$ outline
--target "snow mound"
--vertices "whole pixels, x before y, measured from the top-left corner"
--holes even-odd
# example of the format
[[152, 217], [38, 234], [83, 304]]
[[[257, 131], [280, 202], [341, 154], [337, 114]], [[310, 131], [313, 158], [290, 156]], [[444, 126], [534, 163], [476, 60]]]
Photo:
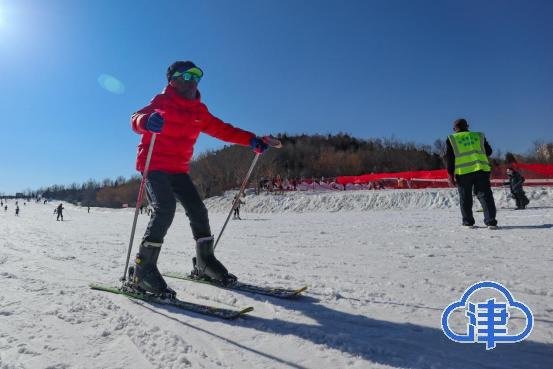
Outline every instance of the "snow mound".
[[[324, 211], [331, 212], [380, 210], [391, 209], [436, 209], [455, 208], [459, 206], [459, 199], [456, 189], [424, 189], [420, 190], [383, 190], [337, 191], [319, 191], [311, 192], [307, 191], [287, 192], [283, 194], [265, 193], [258, 195], [250, 192], [244, 199], [246, 203], [240, 208], [246, 212], [257, 213], [299, 213]], [[525, 187], [527, 196], [531, 201], [529, 207], [549, 206], [553, 199], [553, 187]], [[206, 205], [211, 212], [222, 213], [229, 211], [234, 197], [238, 191], [228, 191], [223, 195], [205, 199]], [[509, 192], [503, 188], [493, 188], [494, 196], [498, 208], [515, 206]], [[475, 209], [480, 207], [475, 198]]]

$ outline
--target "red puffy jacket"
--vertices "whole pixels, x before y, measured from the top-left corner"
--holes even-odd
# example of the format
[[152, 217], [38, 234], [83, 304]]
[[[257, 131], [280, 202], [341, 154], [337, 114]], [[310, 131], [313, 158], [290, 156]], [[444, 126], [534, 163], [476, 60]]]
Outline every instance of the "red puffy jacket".
[[155, 96], [147, 106], [132, 115], [131, 121], [132, 129], [137, 133], [142, 134], [142, 138], [138, 148], [138, 153], [136, 166], [137, 170], [143, 173], [150, 141], [153, 133], [145, 129], [145, 125], [150, 115], [157, 110], [164, 118], [164, 124], [161, 132], [157, 135], [150, 163], [149, 170], [157, 170], [172, 173], [187, 173], [189, 169], [189, 163], [193, 155], [193, 148], [198, 136], [202, 132], [227, 142], [248, 146], [254, 134], [234, 127], [213, 116], [208, 110], [205, 104], [201, 103], [199, 95], [196, 100], [187, 100], [180, 96], [172, 86], [168, 85], [161, 94]]

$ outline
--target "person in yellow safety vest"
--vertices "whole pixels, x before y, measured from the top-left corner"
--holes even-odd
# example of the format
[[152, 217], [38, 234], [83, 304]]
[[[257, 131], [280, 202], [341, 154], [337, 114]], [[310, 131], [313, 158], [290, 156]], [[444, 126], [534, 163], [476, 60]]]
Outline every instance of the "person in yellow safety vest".
[[472, 210], [474, 192], [482, 206], [484, 214], [484, 223], [491, 229], [497, 228], [496, 211], [490, 180], [491, 166], [488, 157], [492, 154], [492, 150], [483, 133], [468, 131], [469, 125], [465, 119], [456, 119], [453, 124], [454, 134], [448, 136], [446, 143], [446, 151], [445, 158], [450, 186], [458, 187], [463, 226], [473, 227], [475, 223]]

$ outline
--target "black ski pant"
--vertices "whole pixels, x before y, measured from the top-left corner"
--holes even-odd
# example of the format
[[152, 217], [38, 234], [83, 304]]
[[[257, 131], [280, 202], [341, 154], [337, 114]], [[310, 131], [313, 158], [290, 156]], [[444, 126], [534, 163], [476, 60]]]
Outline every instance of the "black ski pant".
[[167, 232], [173, 220], [176, 208], [176, 199], [181, 203], [189, 220], [193, 235], [195, 240], [204, 237], [210, 237], [211, 233], [208, 216], [208, 212], [200, 196], [189, 175], [185, 173], [181, 173], [173, 174], [160, 171], [151, 171], [148, 174], [145, 184], [148, 199], [153, 209], [153, 212], [144, 235], [144, 240], [158, 243], [162, 243]]
[[526, 196], [524, 191], [518, 191], [516, 192], [511, 192], [515, 200], [517, 209], [524, 209], [529, 202], [528, 198]]
[[460, 200], [460, 205], [463, 224], [468, 225], [474, 225], [475, 221], [472, 210], [473, 202], [473, 190], [483, 208], [484, 216], [484, 221], [486, 225], [493, 226], [497, 225], [496, 216], [496, 208], [491, 187], [490, 172], [478, 171], [472, 173], [461, 175], [457, 175], [456, 178]]

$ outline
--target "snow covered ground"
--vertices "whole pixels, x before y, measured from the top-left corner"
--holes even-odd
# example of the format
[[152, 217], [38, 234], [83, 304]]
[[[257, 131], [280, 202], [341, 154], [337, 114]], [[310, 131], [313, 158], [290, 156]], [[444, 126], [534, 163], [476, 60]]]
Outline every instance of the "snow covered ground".
[[[131, 209], [114, 210], [91, 208], [91, 212], [66, 204], [65, 222], [56, 222], [52, 211], [56, 204], [20, 204], [20, 217], [14, 215], [14, 201], [8, 202], [9, 211], [0, 210], [0, 369], [41, 368], [136, 368], [360, 368], [553, 369], [553, 292], [551, 288], [553, 273], [553, 189], [547, 188], [528, 189], [530, 208], [524, 211], [512, 211], [502, 189], [496, 191], [501, 230], [462, 229], [455, 191], [443, 190], [326, 192], [247, 196], [242, 211], [243, 220], [230, 222], [216, 253], [241, 280], [290, 287], [309, 285], [307, 296], [296, 300], [280, 300], [175, 280], [168, 281], [182, 299], [228, 307], [255, 306], [250, 317], [229, 322], [130, 300], [124, 297], [87, 289], [90, 281], [116, 283], [123, 270], [133, 213]], [[502, 282], [517, 298], [531, 307], [536, 321], [531, 337], [519, 344], [502, 344], [488, 352], [482, 344], [458, 344], [447, 339], [440, 329], [441, 312], [473, 283], [483, 280]], [[182, 210], [176, 216], [158, 262], [162, 271], [189, 271], [194, 248], [186, 218]], [[225, 219], [233, 194], [208, 200], [213, 231], [218, 232]], [[136, 238], [142, 235], [148, 216], [140, 215]], [[523, 321], [514, 315], [511, 323], [520, 327]], [[477, 224], [482, 225], [482, 213], [475, 213]]]

